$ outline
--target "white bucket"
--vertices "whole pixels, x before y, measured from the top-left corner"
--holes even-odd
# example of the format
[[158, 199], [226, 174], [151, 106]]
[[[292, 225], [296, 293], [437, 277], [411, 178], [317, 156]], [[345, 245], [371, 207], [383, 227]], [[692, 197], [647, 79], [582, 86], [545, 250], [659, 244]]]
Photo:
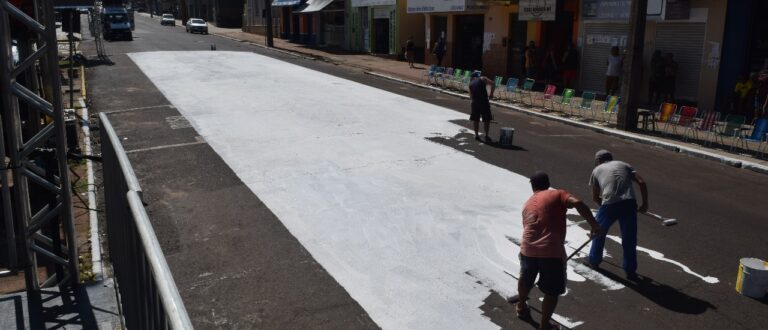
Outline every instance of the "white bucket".
[[743, 295], [759, 299], [763, 298], [768, 292], [768, 262], [755, 258], [742, 258], [740, 261], [739, 270], [736, 283], [736, 290]]
[[514, 134], [515, 128], [503, 127], [500, 130], [499, 145], [504, 146], [512, 146], [513, 144]]

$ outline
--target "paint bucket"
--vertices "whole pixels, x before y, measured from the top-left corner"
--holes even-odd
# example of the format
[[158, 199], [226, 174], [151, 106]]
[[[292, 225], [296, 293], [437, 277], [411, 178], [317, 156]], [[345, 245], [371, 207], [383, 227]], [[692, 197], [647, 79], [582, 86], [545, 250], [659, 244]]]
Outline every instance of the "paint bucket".
[[513, 144], [514, 132], [514, 128], [504, 127], [503, 126], [500, 130], [499, 145], [504, 146], [512, 146]]
[[746, 296], [759, 299], [763, 298], [768, 292], [768, 262], [755, 258], [741, 258], [739, 268], [736, 284], [736, 291]]

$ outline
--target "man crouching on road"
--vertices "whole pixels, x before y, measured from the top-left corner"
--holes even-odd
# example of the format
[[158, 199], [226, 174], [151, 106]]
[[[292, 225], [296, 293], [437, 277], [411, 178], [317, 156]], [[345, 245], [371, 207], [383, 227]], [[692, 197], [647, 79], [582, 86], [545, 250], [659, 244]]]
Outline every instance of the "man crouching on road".
[[542, 317], [539, 329], [557, 329], [550, 321], [560, 295], [566, 292], [566, 255], [564, 245], [566, 233], [566, 213], [568, 208], [575, 208], [578, 212], [591, 226], [591, 236], [600, 235], [600, 228], [587, 205], [566, 191], [550, 189], [550, 183], [547, 173], [537, 172], [530, 177], [530, 182], [534, 193], [525, 204], [522, 212], [523, 222], [523, 231], [520, 258], [521, 264], [520, 278], [518, 282], [519, 301], [516, 307], [518, 317], [524, 319], [530, 319], [530, 310], [526, 302], [538, 273], [539, 276], [538, 287], [545, 295], [542, 306]]

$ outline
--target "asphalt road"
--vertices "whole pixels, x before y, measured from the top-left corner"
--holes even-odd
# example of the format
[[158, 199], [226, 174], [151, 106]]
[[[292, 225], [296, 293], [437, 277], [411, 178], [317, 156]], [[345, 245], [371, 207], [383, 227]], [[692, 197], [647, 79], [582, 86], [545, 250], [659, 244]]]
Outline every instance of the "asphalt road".
[[[260, 200], [251, 193], [211, 148], [197, 137], [196, 133], [125, 54], [132, 52], [209, 50], [214, 43], [218, 51], [243, 51], [254, 52], [466, 113], [470, 107], [468, 101], [366, 75], [358, 70], [280, 53], [211, 35], [189, 35], [183, 29], [161, 26], [158, 21], [137, 15], [133, 42], [110, 42], [105, 45], [115, 64], [92, 66], [86, 70], [93, 112], [107, 112], [122, 140], [144, 189], [148, 209], [182, 295], [197, 328], [376, 328], [363, 309], [321, 268]], [[497, 126], [516, 128], [515, 149], [490, 148], [481, 144], [454, 145], [448, 140], [434, 140], [460, 150], [471, 149], [478, 159], [524, 175], [539, 169], [550, 173], [553, 185], [588, 200], [591, 193], [587, 185], [595, 151], [605, 148], [613, 151], [615, 157], [633, 165], [649, 183], [651, 211], [680, 221], [677, 226], [664, 227], [655, 219], [639, 216], [639, 245], [664, 252], [664, 257], [680, 262], [701, 275], [718, 277], [719, 283], [709, 284], [682, 271], [678, 266], [639, 253], [640, 284], [625, 281], [617, 258], [605, 260], [603, 274], [627, 286], [624, 290], [604, 291], [592, 282], [569, 283], [569, 292], [561, 301], [556, 313], [584, 320], [584, 329], [726, 328], [763, 329], [768, 322], [768, 299], [760, 301], [741, 296], [733, 290], [740, 257], [768, 258], [768, 193], [768, 176], [699, 159], [498, 108], [494, 108]], [[532, 326], [513, 317], [513, 311], [500, 296], [491, 293], [481, 310], [502, 328], [527, 329]], [[621, 256], [620, 246], [609, 241], [606, 249], [615, 257]], [[311, 86], [297, 86], [297, 97]], [[618, 235], [618, 226], [614, 226], [612, 234]], [[468, 120], [458, 123], [469, 128]], [[184, 77], [180, 76], [177, 83], [184, 84]]]

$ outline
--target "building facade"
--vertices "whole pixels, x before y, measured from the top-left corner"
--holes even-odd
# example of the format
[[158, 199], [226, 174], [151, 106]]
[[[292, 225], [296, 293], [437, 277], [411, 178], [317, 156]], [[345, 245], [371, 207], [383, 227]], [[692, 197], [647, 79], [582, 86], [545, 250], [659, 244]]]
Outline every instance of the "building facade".
[[[273, 0], [274, 16], [280, 23], [279, 37], [296, 42], [337, 47], [352, 51], [393, 56], [402, 55], [405, 42], [411, 35], [420, 55], [416, 61], [429, 64], [438, 62], [432, 52], [438, 38], [443, 37], [447, 43], [443, 66], [482, 71], [485, 76], [526, 77], [526, 47], [531, 41], [536, 44], [536, 80], [560, 83], [562, 58], [569, 45], [573, 45], [579, 54], [578, 72], [575, 84], [576, 89], [604, 93], [606, 62], [611, 47], [617, 46], [624, 52], [627, 46], [631, 0], [308, 0]], [[766, 16], [768, 1], [750, 0], [739, 1], [709, 0], [649, 0], [644, 45], [644, 68], [641, 103], [646, 101], [651, 55], [656, 51], [672, 54], [678, 65], [674, 97], [682, 102], [698, 105], [701, 109], [725, 112], [738, 73], [759, 70], [768, 52]], [[263, 16], [258, 9], [249, 14]]]

